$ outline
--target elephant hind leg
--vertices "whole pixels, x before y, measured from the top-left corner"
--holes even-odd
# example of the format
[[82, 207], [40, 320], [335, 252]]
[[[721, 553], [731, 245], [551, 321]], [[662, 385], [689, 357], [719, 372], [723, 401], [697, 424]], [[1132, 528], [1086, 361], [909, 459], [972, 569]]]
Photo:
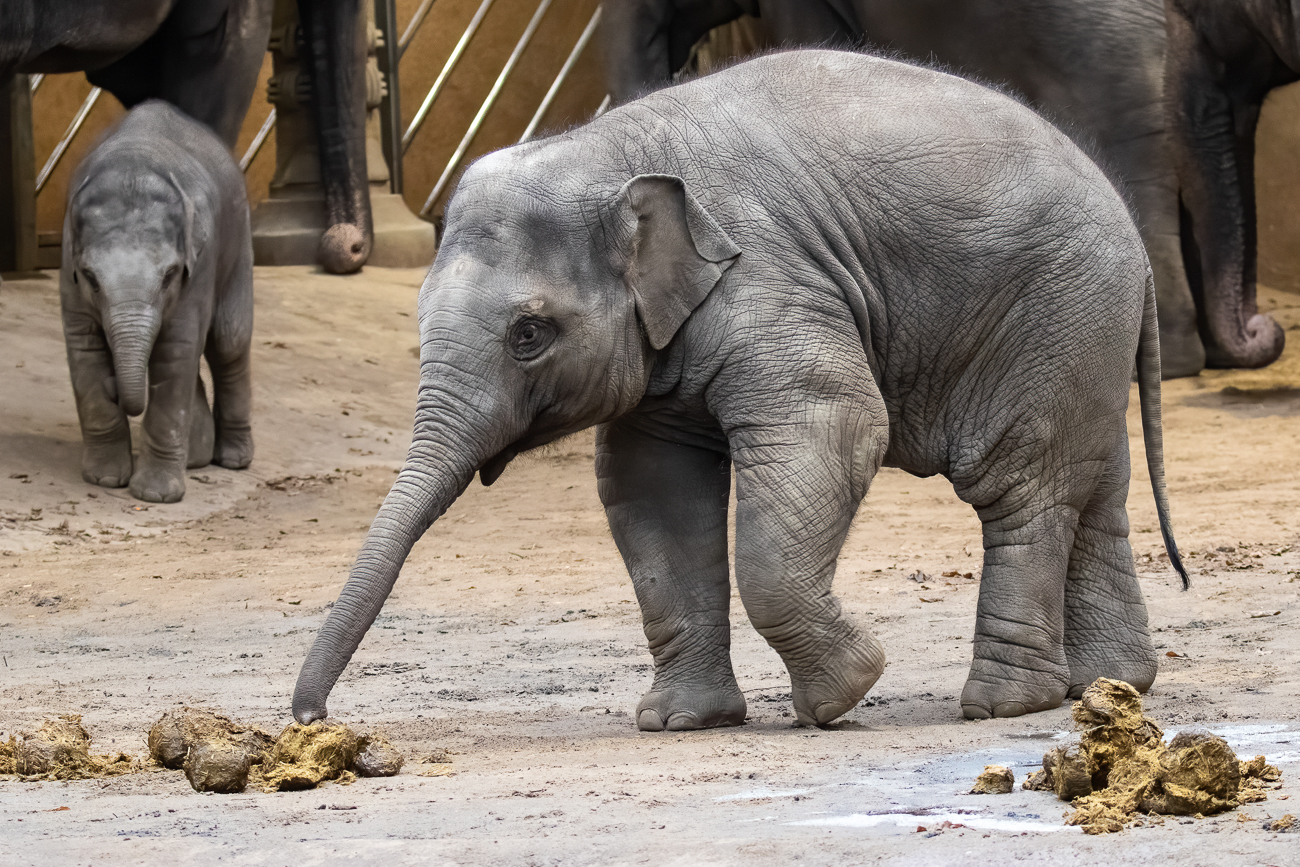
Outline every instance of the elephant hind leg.
[[[1070, 671], [1063, 645], [1065, 580], [1078, 511], [1067, 505], [1042, 503], [1041, 497], [1015, 490], [979, 511], [983, 526], [985, 557], [977, 609], [973, 662], [961, 698], [963, 713], [969, 719], [1016, 716], [1058, 707], [1068, 694]], [[1016, 508], [1006, 508], [1007, 501], [1019, 500]]]
[[1125, 508], [1129, 476], [1127, 441], [1118, 443], [1116, 454], [1085, 509], [1081, 513], [1070, 558], [1065, 591], [1065, 651], [1070, 671], [1070, 698], [1080, 698], [1084, 689], [1099, 677], [1123, 680], [1144, 693], [1155, 679], [1157, 664], [1148, 629], [1147, 611], [1134, 569], [1133, 556], [1128, 539], [1129, 525]]
[[214, 425], [213, 416], [208, 404], [204, 385], [201, 376], [196, 381], [194, 400], [190, 415], [190, 429], [186, 468], [196, 468], [206, 466], [212, 462], [214, 443]]

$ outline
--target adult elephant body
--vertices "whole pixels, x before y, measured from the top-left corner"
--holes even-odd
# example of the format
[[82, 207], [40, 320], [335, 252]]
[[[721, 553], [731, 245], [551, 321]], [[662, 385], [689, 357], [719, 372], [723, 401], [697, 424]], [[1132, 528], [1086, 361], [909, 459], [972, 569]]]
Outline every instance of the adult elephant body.
[[1150, 467], [1163, 529], [1168, 528], [1159, 440], [1159, 347], [1149, 268], [1130, 215], [1106, 178], [1064, 135], [1022, 105], [982, 86], [915, 66], [846, 52], [792, 51], [761, 58], [619, 107], [581, 129], [486, 156], [467, 170], [449, 206], [444, 241], [420, 295], [421, 381], [412, 449], [300, 674], [292, 706], [301, 723], [325, 717], [327, 695], [379, 611], [412, 545], [478, 474], [491, 485], [514, 455], [599, 423], [596, 471], [609, 522], [636, 589], [657, 674], [637, 713], [640, 727], [655, 730], [740, 724], [746, 710], [729, 658], [728, 500], [732, 465], [737, 483], [735, 574], [749, 620], [782, 657], [790, 673], [795, 712], [805, 723], [826, 723], [853, 708], [883, 670], [883, 651], [830, 592], [836, 559], [856, 510], [881, 463], [924, 476], [943, 473], [983, 520], [985, 556], [971, 672], [961, 699], [968, 717], [1014, 715], [1056, 706], [1101, 675], [1149, 686], [1156, 666], [1127, 536], [1128, 443], [1125, 416], [1136, 354]]
[[[90, 81], [114, 94], [128, 109], [149, 99], [163, 99], [212, 128], [232, 149], [250, 103], [268, 43], [273, 0], [5, 0], [0, 5], [0, 81], [15, 72], [58, 73], [85, 71]], [[357, 270], [369, 254], [372, 236], [365, 157], [365, 44], [361, 0], [299, 0], [303, 37], [320, 135], [321, 169], [329, 228], [322, 240], [320, 258], [327, 270], [344, 273]]]
[[964, 75], [1009, 86], [1094, 154], [1121, 181], [1135, 213], [1154, 273], [1161, 330], [1162, 368], [1166, 377], [1193, 375], [1204, 367], [1205, 355], [1180, 250], [1177, 177], [1167, 149], [1162, 91], [1165, 32], [1160, 0], [851, 0], [608, 0], [603, 33], [610, 90], [617, 101], [668, 81], [686, 60], [690, 46], [710, 28], [745, 13], [758, 15], [773, 42], [788, 45], [847, 44], [898, 52], [922, 62], [935, 62]]
[[1284, 348], [1283, 328], [1256, 309], [1257, 242], [1254, 167], [1256, 130], [1262, 105], [1270, 89], [1300, 80], [1300, 8], [1297, 3], [1268, 0], [1167, 0], [1168, 47], [1167, 80], [1169, 126], [1181, 185], [1186, 226], [1183, 234], [1193, 291], [1200, 297], [1201, 327], [1209, 336], [1210, 362], [1220, 366], [1257, 367], [1275, 360]]

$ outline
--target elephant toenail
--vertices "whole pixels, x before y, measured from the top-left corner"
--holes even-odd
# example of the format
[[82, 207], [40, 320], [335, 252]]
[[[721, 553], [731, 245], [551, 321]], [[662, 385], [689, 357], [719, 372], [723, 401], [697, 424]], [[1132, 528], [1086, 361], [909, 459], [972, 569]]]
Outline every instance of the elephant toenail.
[[1003, 718], [1024, 715], [1030, 711], [1024, 703], [1016, 701], [1010, 701], [997, 704], [993, 710], [994, 717]]
[[645, 731], [659, 732], [664, 730], [664, 725], [662, 720], [658, 713], [652, 709], [644, 709], [638, 715], [638, 726], [640, 730]]
[[987, 708], [979, 705], [969, 704], [963, 704], [962, 707], [964, 718], [972, 720], [977, 720], [990, 719], [992, 715]]
[[671, 731], [683, 731], [699, 729], [703, 727], [694, 713], [684, 712], [676, 712], [669, 715], [667, 723], [666, 730]]

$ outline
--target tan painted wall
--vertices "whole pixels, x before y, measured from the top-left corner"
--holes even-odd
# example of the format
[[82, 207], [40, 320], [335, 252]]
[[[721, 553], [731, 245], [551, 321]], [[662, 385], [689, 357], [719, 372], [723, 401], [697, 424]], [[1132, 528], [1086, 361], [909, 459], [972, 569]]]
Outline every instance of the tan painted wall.
[[[417, 211], [423, 204], [538, 5], [538, 0], [496, 0], [404, 159], [406, 202]], [[517, 140], [598, 4], [598, 0], [553, 0], [534, 38], [520, 60], [466, 156], [466, 161]], [[400, 67], [403, 123], [405, 129], [482, 0], [437, 0], [404, 56]], [[93, 146], [100, 134], [124, 112], [118, 102], [107, 93], [103, 94], [38, 198], [37, 228], [48, 246], [61, 230], [68, 181], [77, 164]], [[33, 110], [37, 171], [43, 165], [91, 89], [83, 74], [47, 76], [34, 97]], [[590, 117], [605, 94], [598, 48], [592, 41], [544, 119], [543, 128], [559, 129]], [[269, 54], [235, 153], [241, 157], [270, 112], [265, 86], [271, 70]], [[272, 134], [250, 166], [247, 175], [250, 201], [265, 199], [275, 164], [275, 148]], [[419, 0], [397, 0], [398, 21], [403, 31], [419, 5]]]
[[1300, 292], [1300, 83], [1273, 90], [1266, 101], [1258, 130], [1256, 171], [1257, 207], [1257, 225], [1259, 241], [1258, 277], [1261, 283], [1285, 291]]

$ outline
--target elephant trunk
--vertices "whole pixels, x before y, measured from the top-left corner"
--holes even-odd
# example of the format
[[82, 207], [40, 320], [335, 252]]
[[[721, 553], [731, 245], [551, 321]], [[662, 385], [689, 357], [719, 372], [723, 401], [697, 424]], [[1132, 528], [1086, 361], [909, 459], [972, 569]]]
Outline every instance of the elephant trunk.
[[1209, 280], [1205, 285], [1203, 319], [1208, 338], [1206, 345], [1207, 365], [1218, 368], [1259, 368], [1274, 362], [1281, 354], [1285, 344], [1285, 332], [1279, 324], [1267, 315], [1257, 312], [1253, 280], [1248, 283], [1244, 281], [1222, 281], [1229, 283], [1226, 292], [1222, 285], [1212, 285]]
[[326, 272], [344, 274], [358, 271], [369, 258], [373, 242], [373, 225], [370, 204], [365, 138], [367, 88], [366, 59], [368, 36], [361, 0], [320, 3], [315, 0], [298, 0], [299, 13], [312, 84], [312, 109], [318, 132], [320, 173], [325, 202], [327, 229], [321, 239], [318, 256]]
[[105, 315], [104, 330], [113, 360], [118, 403], [129, 416], [139, 416], [145, 409], [147, 389], [147, 373], [152, 350], [161, 325], [160, 312], [144, 302], [126, 302], [111, 307]]
[[299, 675], [292, 700], [293, 716], [303, 725], [327, 716], [326, 701], [333, 687], [388, 597], [411, 547], [465, 489], [490, 448], [499, 448], [488, 432], [469, 432], [456, 425], [424, 415], [416, 427], [415, 438], [406, 462], [375, 519], [343, 589], [311, 647]]

